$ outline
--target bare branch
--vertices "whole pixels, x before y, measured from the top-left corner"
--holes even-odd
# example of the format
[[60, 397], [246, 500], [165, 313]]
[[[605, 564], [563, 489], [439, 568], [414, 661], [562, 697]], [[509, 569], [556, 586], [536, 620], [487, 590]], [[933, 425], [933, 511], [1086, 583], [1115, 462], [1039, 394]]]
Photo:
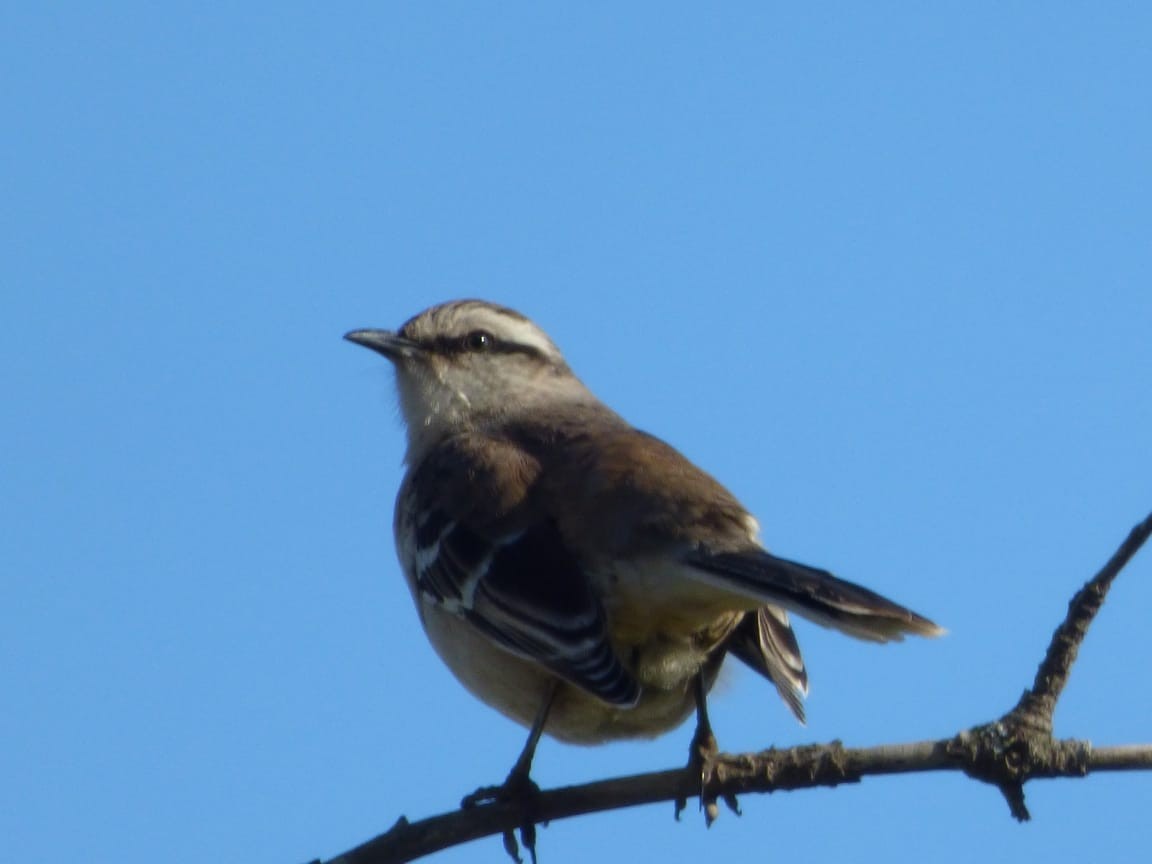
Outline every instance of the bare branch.
[[[540, 792], [530, 802], [532, 821], [545, 822], [590, 813], [703, 795], [705, 799], [734, 801], [739, 793], [782, 791], [859, 782], [866, 776], [958, 770], [1000, 788], [1017, 820], [1029, 818], [1023, 795], [1023, 783], [1036, 778], [1079, 777], [1098, 772], [1152, 769], [1152, 744], [1094, 748], [1086, 741], [1053, 739], [1052, 714], [1083, 640], [1114, 578], [1152, 534], [1152, 513], [1135, 528], [1105, 566], [1071, 600], [1067, 616], [1055, 632], [1032, 686], [1013, 709], [996, 721], [961, 732], [951, 739], [848, 749], [839, 742], [733, 755], [723, 753], [706, 762], [703, 779], [686, 768], [630, 776]], [[475, 839], [512, 831], [525, 823], [525, 802], [500, 802], [459, 810], [411, 823], [402, 817], [390, 831], [336, 858], [328, 864], [390, 864], [407, 861]]]
[[1145, 520], [1133, 528], [1128, 537], [1102, 569], [1080, 589], [1070, 602], [1067, 616], [1054, 633], [1045, 657], [1039, 666], [1032, 689], [1026, 692], [1011, 713], [1018, 721], [1036, 725], [1050, 733], [1052, 728], [1052, 719], [1056, 703], [1066, 683], [1080, 646], [1091, 624], [1102, 605], [1113, 580], [1152, 534], [1152, 513]]
[[[953, 739], [861, 748], [844, 748], [839, 742], [736, 755], [722, 754], [711, 763], [705, 791], [718, 796], [756, 792], [787, 791], [857, 782], [868, 776], [968, 769], [980, 745], [963, 735]], [[388, 832], [332, 860], [329, 864], [390, 864], [407, 861], [475, 839], [517, 829], [524, 819], [520, 807], [504, 803], [460, 810], [412, 823], [402, 820]], [[629, 776], [541, 792], [533, 806], [539, 821], [547, 822], [589, 813], [669, 801], [699, 793], [699, 782], [686, 768]], [[1085, 741], [1057, 741], [1046, 764], [1033, 766], [1032, 777], [1077, 777], [1096, 772], [1152, 769], [1152, 744], [1105, 748], [1095, 752]]]
[[965, 734], [982, 739], [981, 751], [986, 757], [974, 761], [966, 773], [997, 786], [1004, 796], [1014, 817], [1021, 822], [1031, 818], [1025, 803], [1023, 784], [1032, 777], [1053, 775], [1043, 773], [1040, 768], [1050, 764], [1053, 757], [1053, 716], [1057, 701], [1066, 683], [1080, 646], [1101, 606], [1114, 579], [1152, 534], [1152, 513], [1130, 531], [1130, 534], [1103, 568], [1079, 590], [1070, 602], [1067, 615], [1055, 632], [1036, 674], [1033, 687], [1025, 692], [1015, 707], [997, 721], [971, 730]]

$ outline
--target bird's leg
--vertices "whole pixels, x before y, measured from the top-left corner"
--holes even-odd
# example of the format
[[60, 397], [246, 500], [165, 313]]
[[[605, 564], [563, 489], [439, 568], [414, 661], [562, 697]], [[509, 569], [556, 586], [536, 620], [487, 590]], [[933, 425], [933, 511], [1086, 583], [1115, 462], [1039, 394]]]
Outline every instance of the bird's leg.
[[[524, 821], [519, 828], [520, 842], [529, 852], [534, 864], [536, 860], [535, 844], [536, 840], [535, 821], [532, 810], [533, 799], [540, 789], [530, 776], [531, 768], [535, 753], [558, 688], [558, 681], [554, 681], [550, 686], [535, 718], [524, 747], [504, 783], [498, 786], [482, 787], [462, 800], [461, 807], [468, 808], [490, 803], [520, 803], [524, 813]], [[520, 864], [519, 845], [513, 831], [505, 831], [503, 838], [505, 849], [514, 860]]]
[[530, 773], [535, 753], [557, 690], [557, 685], [555, 681], [548, 689], [545, 699], [536, 715], [524, 747], [504, 783], [498, 786], [483, 787], [464, 799], [461, 806], [468, 807], [491, 801], [502, 801], [513, 800], [528, 792], [538, 791], [536, 784], [531, 780]]
[[697, 718], [697, 725], [690, 744], [689, 764], [702, 767], [707, 760], [718, 753], [718, 745], [710, 721], [708, 713], [705, 689], [702, 673], [698, 673], [694, 679], [693, 684]]
[[[711, 825], [718, 815], [718, 808], [715, 794], [705, 794], [705, 787], [710, 764], [719, 752], [717, 741], [713, 732], [708, 713], [703, 672], [696, 674], [693, 683], [697, 720], [697, 725], [690, 743], [687, 769], [699, 783], [699, 796], [707, 825]], [[735, 795], [725, 794], [723, 799], [729, 808], [738, 814], [740, 813]], [[677, 819], [686, 806], [688, 800], [684, 797], [678, 797], [675, 803], [675, 815]]]

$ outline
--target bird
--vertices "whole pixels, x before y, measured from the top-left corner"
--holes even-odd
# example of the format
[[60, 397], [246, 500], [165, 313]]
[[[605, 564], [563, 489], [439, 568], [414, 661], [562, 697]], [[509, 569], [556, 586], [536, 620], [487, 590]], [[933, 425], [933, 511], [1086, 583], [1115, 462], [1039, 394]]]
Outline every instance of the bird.
[[639, 430], [596, 397], [571, 369], [553, 340], [526, 315], [483, 299], [442, 302], [414, 316], [397, 330], [357, 329], [344, 338], [387, 357], [394, 367], [400, 413], [406, 430], [405, 475], [397, 495], [393, 528], [400, 565], [428, 640], [455, 677], [478, 699], [530, 730], [527, 742], [503, 787], [490, 787], [489, 793], [525, 788], [541, 734], [578, 745], [659, 736], [698, 715], [689, 758], [698, 766], [715, 748], [706, 698], [728, 654], [769, 680], [801, 723], [809, 679], [788, 613], [869, 642], [899, 641], [906, 635], [935, 637], [945, 632], [929, 619], [830, 572], [773, 555], [761, 544], [757, 520], [721, 483], [661, 439]]

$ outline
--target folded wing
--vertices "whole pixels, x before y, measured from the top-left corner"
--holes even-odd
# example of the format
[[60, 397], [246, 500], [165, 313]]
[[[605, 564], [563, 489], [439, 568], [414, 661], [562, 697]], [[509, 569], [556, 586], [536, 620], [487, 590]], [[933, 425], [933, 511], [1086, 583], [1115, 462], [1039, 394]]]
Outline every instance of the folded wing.
[[488, 539], [462, 521], [453, 520], [441, 510], [425, 510], [417, 531], [416, 582], [423, 598], [466, 620], [498, 645], [541, 666], [606, 703], [621, 707], [632, 707], [641, 695], [639, 686], [618, 659], [609, 640], [604, 612], [574, 558], [568, 552], [553, 522], [543, 522], [514, 535]]

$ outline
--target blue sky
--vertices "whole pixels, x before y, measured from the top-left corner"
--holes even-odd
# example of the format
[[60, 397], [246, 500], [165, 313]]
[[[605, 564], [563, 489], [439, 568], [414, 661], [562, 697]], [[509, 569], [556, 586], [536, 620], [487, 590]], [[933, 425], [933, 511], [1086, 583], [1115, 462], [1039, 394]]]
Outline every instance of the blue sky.
[[[301, 861], [346, 850], [393, 823], [450, 809], [463, 793], [505, 775], [524, 732], [468, 696], [426, 646], [395, 562], [390, 523], [403, 445], [385, 362], [339, 339], [352, 327], [393, 326], [440, 299], [475, 295], [518, 307], [548, 329], [588, 385], [639, 426], [664, 437], [723, 481], [758, 515], [770, 548], [881, 590], [949, 627], [946, 639], [880, 648], [800, 625], [813, 682], [806, 729], [795, 726], [768, 686], [734, 669], [712, 699], [720, 745], [732, 751], [839, 738], [854, 746], [944, 736], [1007, 710], [1027, 684], [1068, 599], [1152, 505], [1152, 13], [1139, 4], [723, 4], [165, 4], [7, 3], [0, 13], [0, 286], [0, 371], [7, 409], [0, 430], [0, 689], [0, 835], [11, 861]], [[1030, 785], [1031, 825], [1014, 824], [997, 793], [955, 775], [869, 780], [860, 787], [744, 799], [744, 818], [672, 822], [670, 805], [556, 823], [540, 833], [543, 861], [733, 858], [876, 861], [1144, 860], [1151, 840], [1147, 774]], [[1057, 717], [1057, 733], [1109, 744], [1151, 740], [1152, 558], [1147, 550], [1121, 578], [1086, 643]], [[555, 786], [681, 763], [688, 728], [651, 742], [582, 749], [544, 741], [536, 779]], [[442, 862], [502, 861], [498, 840], [442, 854]]]

